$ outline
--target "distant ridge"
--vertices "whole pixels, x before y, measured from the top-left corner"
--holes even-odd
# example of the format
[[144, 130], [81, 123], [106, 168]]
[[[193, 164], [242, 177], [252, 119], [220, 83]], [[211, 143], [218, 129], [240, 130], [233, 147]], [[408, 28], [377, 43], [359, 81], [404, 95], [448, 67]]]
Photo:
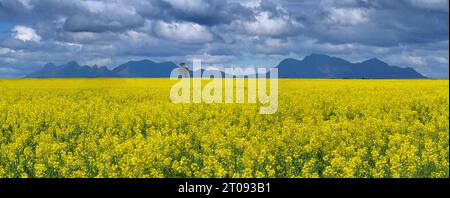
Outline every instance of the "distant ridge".
[[278, 67], [279, 71], [279, 78], [329, 78], [352, 79], [424, 79], [426, 77], [411, 68], [403, 68], [395, 66], [391, 66], [384, 62], [376, 58], [371, 59], [360, 63], [352, 63], [346, 60], [321, 54], [313, 54], [306, 57], [302, 60], [290, 59], [286, 59], [279, 63]]
[[156, 63], [152, 61], [148, 60], [143, 60], [139, 61], [130, 61], [121, 65], [111, 71], [118, 77], [122, 77], [141, 78], [166, 78], [170, 77], [172, 70], [178, 68], [178, 67], [175, 63], [171, 62]]
[[121, 65], [114, 69], [110, 71], [107, 67], [89, 66], [80, 66], [77, 62], [73, 61], [63, 65], [57, 66], [51, 63], [46, 64], [43, 68], [26, 76], [26, 78], [88, 78], [111, 77], [118, 78], [122, 77], [133, 78], [166, 78], [170, 76], [172, 70], [179, 67], [174, 63], [170, 62], [156, 63], [152, 61], [148, 60], [142, 60], [140, 61], [130, 61]]
[[[352, 63], [346, 60], [321, 54], [311, 54], [302, 60], [292, 59], [285, 59], [278, 64], [279, 78], [326, 78], [349, 79], [423, 79], [427, 78], [411, 68], [404, 68], [390, 65], [376, 58], [358, 63]], [[73, 61], [57, 66], [51, 63], [46, 64], [43, 68], [28, 75], [26, 78], [98, 78], [102, 77], [125, 78], [166, 78], [170, 77], [171, 72], [179, 66], [172, 62], [164, 62], [158, 63], [148, 60], [142, 60], [140, 61], [130, 61], [120, 65], [112, 70], [106, 67], [90, 66], [80, 66], [77, 62]], [[192, 77], [192, 70], [189, 72]]]
[[57, 66], [51, 63], [46, 64], [43, 68], [26, 76], [28, 78], [70, 78], [81, 77], [85, 78], [104, 77], [115, 76], [112, 72], [105, 67], [91, 66], [80, 66], [76, 61], [72, 61], [62, 65]]

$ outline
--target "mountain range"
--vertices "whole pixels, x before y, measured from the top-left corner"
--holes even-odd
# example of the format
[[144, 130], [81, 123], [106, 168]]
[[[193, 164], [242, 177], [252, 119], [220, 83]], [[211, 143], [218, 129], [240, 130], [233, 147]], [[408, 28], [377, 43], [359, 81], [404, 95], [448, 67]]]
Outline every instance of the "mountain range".
[[[278, 64], [279, 74], [279, 78], [332, 78], [355, 79], [421, 79], [427, 78], [411, 68], [404, 68], [390, 65], [380, 60], [375, 58], [359, 63], [352, 63], [346, 60], [321, 54], [311, 54], [302, 60], [292, 59], [285, 59]], [[26, 78], [99, 78], [103, 77], [120, 78], [169, 78], [172, 70], [179, 67], [173, 62], [166, 62], [158, 63], [148, 60], [142, 60], [140, 61], [129, 61], [111, 70], [106, 67], [92, 66], [80, 66], [77, 62], [73, 61], [67, 63], [59, 66], [49, 63], [39, 70], [27, 75]]]
[[148, 60], [143, 60], [139, 61], [130, 61], [123, 64], [111, 70], [104, 66], [103, 67], [93, 66], [80, 66], [77, 62], [73, 61], [67, 63], [59, 66], [55, 66], [54, 64], [50, 63], [46, 64], [43, 68], [30, 74], [25, 77], [28, 78], [92, 78], [111, 77], [144, 78], [149, 77], [158, 78], [169, 77], [172, 70], [179, 67], [174, 63], [170, 62], [158, 63]]
[[278, 66], [280, 78], [337, 78], [360, 79], [420, 79], [427, 78], [411, 68], [404, 68], [396, 66], [392, 66], [376, 58], [375, 58], [358, 63], [352, 63], [346, 60], [321, 54], [312, 54], [300, 61], [295, 59], [284, 59]]

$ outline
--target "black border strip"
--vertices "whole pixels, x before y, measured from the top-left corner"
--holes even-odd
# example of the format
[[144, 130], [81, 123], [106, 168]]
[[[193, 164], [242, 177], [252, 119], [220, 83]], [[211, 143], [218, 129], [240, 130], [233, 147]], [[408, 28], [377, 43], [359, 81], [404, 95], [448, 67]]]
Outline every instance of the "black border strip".
[[[0, 193], [8, 192], [15, 193], [57, 195], [67, 194], [74, 195], [106, 194], [123, 195], [127, 195], [138, 194], [142, 195], [165, 194], [171, 194], [184, 195], [178, 192], [180, 185], [190, 184], [195, 185], [199, 184], [206, 185], [222, 188], [223, 183], [270, 183], [270, 194], [284, 194], [286, 193], [323, 195], [327, 194], [338, 195], [356, 194], [379, 195], [387, 195], [398, 194], [400, 195], [424, 193], [437, 193], [448, 192], [449, 181], [448, 177], [447, 179], [0, 179]], [[211, 196], [237, 194], [248, 195], [252, 193], [224, 193], [220, 190], [212, 191]], [[183, 193], [194, 195], [206, 195], [203, 193]]]

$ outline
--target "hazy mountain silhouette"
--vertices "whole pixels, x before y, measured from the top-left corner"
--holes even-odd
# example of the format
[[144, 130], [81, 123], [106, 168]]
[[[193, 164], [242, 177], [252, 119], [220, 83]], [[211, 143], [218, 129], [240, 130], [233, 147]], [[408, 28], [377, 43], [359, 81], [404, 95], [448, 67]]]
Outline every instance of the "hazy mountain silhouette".
[[285, 59], [277, 66], [279, 70], [279, 78], [337, 78], [360, 79], [421, 79], [425, 77], [411, 68], [403, 68], [395, 66], [391, 66], [380, 60], [375, 58], [359, 63], [352, 63], [343, 59], [320, 54], [313, 54], [306, 57], [302, 60], [290, 59]]
[[58, 66], [51, 63], [46, 64], [43, 68], [26, 76], [28, 78], [83, 78], [106, 77], [119, 77], [142, 78], [166, 78], [170, 77], [171, 71], [179, 66], [171, 62], [157, 63], [147, 60], [143, 60], [141, 61], [130, 61], [121, 65], [114, 69], [110, 71], [107, 67], [89, 66], [81, 66], [74, 61]]
[[[359, 63], [352, 63], [343, 59], [320, 54], [313, 54], [306, 57], [302, 60], [290, 59], [283, 60], [278, 66], [280, 78], [332, 78], [365, 79], [420, 79], [425, 77], [411, 68], [403, 68], [389, 65], [380, 60], [375, 58]], [[114, 69], [110, 71], [107, 67], [89, 66], [81, 66], [77, 63], [73, 61], [59, 66], [50, 63], [46, 65], [41, 69], [25, 77], [32, 78], [83, 78], [106, 77], [141, 78], [168, 78], [173, 70], [179, 68], [174, 62], [166, 62], [158, 63], [148, 60], [142, 60], [140, 61], [130, 61], [118, 66]], [[190, 76], [193, 76], [192, 71], [189, 71]], [[223, 72], [220, 73], [224, 76]]]
[[26, 76], [26, 77], [31, 78], [82, 78], [105, 77], [110, 77], [115, 75], [105, 67], [91, 66], [80, 66], [76, 61], [72, 61], [62, 65], [58, 66], [51, 63], [46, 64], [43, 68]]
[[144, 60], [140, 61], [130, 61], [121, 65], [111, 71], [117, 76], [120, 77], [124, 77], [153, 78], [166, 78], [170, 77], [171, 72], [178, 67], [175, 63], [170, 62], [156, 63], [152, 61], [148, 60]]

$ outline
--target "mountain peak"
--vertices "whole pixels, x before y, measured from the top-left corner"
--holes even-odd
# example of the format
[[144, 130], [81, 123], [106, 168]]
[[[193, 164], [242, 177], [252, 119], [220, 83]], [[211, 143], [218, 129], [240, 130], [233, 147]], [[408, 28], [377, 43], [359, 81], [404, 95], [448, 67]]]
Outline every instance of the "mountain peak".
[[140, 64], [154, 64], [156, 63], [152, 61], [147, 59], [142, 59], [144, 60], [133, 61], [129, 61], [126, 63], [125, 64], [129, 63], [132, 64], [137, 64], [135, 63]]
[[62, 65], [56, 66], [50, 63], [45, 65], [42, 69], [34, 72], [26, 76], [29, 78], [84, 78], [107, 77], [115, 77], [115, 75], [109, 70], [106, 67], [104, 68], [85, 66], [80, 66], [76, 61], [71, 61]]
[[280, 78], [334, 78], [367, 79], [421, 79], [425, 77], [413, 69], [391, 66], [384, 62], [376, 58], [371, 59], [360, 63], [353, 63], [341, 58], [320, 54], [313, 54], [306, 56], [303, 60], [287, 59], [283, 60], [278, 66]]
[[384, 65], [388, 65], [388, 64], [384, 62], [377, 58], [374, 58], [367, 60], [362, 63], [369, 64], [375, 64]]
[[299, 62], [299, 60], [292, 58], [287, 58], [283, 60], [280, 62], [280, 66], [282, 64], [290, 64]]
[[122, 77], [170, 77], [170, 75], [173, 69], [177, 68], [179, 67], [175, 64], [171, 62], [167, 62], [157, 63], [150, 60], [146, 60], [134, 61], [130, 61], [120, 65], [114, 69], [112, 70], [117, 76]]
[[79, 67], [80, 65], [75, 61], [71, 61], [67, 63], [66, 66], [70, 66]]
[[316, 59], [319, 58], [331, 58], [330, 56], [323, 54], [315, 53], [314, 53], [310, 54], [311, 55], [305, 57], [305, 59], [312, 58]]
[[48, 63], [44, 65], [44, 68], [52, 68], [56, 67], [56, 65], [52, 63]]

